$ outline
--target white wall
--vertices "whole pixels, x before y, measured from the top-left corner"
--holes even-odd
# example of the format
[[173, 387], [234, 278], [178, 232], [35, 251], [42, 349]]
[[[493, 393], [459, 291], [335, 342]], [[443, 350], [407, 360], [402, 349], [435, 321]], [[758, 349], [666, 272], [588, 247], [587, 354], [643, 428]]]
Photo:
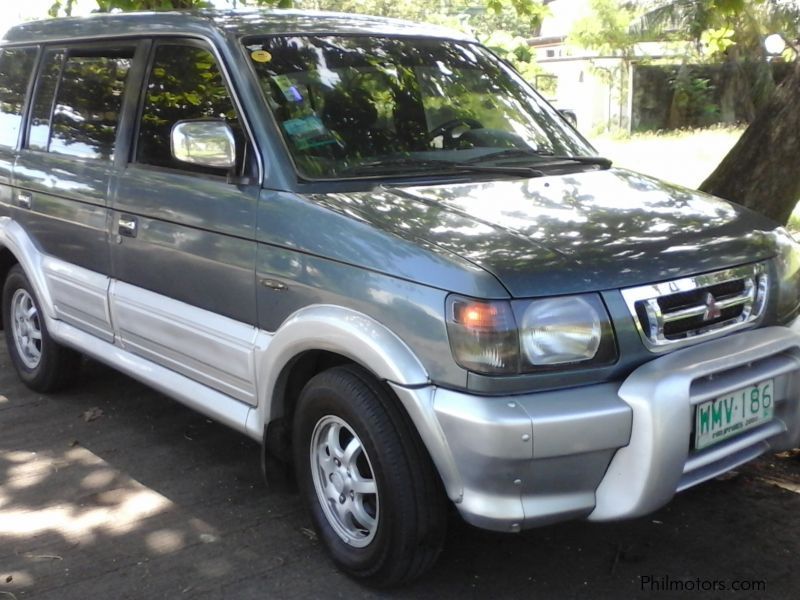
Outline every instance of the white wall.
[[567, 35], [572, 29], [574, 22], [583, 17], [591, 14], [589, 0], [555, 0], [547, 5], [551, 14], [543, 20], [540, 36], [545, 37]]
[[623, 60], [616, 58], [590, 60], [586, 58], [577, 57], [538, 61], [540, 66], [546, 71], [558, 77], [557, 95], [552, 99], [557, 108], [575, 110], [579, 130], [587, 134], [606, 129], [627, 129], [629, 125], [628, 88], [628, 73], [623, 67]]

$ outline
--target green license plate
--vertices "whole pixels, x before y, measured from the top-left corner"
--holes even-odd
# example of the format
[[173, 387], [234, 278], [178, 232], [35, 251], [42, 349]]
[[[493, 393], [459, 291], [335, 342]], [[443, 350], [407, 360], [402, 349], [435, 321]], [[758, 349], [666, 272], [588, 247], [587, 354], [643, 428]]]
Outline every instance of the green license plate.
[[769, 379], [754, 385], [739, 389], [697, 406], [695, 422], [695, 449], [699, 450], [723, 441], [772, 419], [774, 414], [773, 380]]

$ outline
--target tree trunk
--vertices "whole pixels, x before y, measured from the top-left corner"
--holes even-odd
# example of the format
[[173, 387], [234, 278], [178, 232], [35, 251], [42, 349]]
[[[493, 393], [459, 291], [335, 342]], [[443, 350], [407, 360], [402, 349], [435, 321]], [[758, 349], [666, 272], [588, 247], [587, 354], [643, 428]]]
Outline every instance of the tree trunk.
[[772, 97], [758, 113], [737, 143], [725, 157], [716, 169], [699, 188], [704, 191], [745, 206], [785, 224], [788, 220], [800, 198], [800, 105], [800, 59], [794, 65], [791, 73], [775, 91]]
[[670, 81], [672, 93], [667, 121], [667, 129], [672, 130], [686, 127], [688, 123], [687, 107], [689, 102], [686, 90], [690, 87], [691, 73], [689, 66], [684, 62], [679, 67], [674, 79]]
[[738, 56], [738, 52], [734, 52], [732, 48], [727, 59], [722, 65], [722, 71], [720, 81], [722, 91], [720, 97], [720, 120], [725, 123], [732, 123], [743, 121], [750, 124], [755, 117], [755, 108], [752, 96], [752, 89], [754, 85]]

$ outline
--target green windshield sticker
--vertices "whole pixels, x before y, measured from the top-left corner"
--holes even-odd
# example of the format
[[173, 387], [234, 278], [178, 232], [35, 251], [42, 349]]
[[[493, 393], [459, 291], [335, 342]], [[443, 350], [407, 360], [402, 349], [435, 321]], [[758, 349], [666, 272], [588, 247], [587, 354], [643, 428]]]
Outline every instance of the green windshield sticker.
[[285, 98], [291, 102], [303, 102], [303, 97], [295, 85], [294, 86], [288, 76], [284, 75], [279, 75], [271, 77], [277, 86], [278, 86]]
[[291, 137], [296, 148], [300, 150], [336, 143], [336, 140], [333, 135], [316, 115], [312, 115], [301, 118], [298, 118], [285, 121], [282, 125], [287, 134]]

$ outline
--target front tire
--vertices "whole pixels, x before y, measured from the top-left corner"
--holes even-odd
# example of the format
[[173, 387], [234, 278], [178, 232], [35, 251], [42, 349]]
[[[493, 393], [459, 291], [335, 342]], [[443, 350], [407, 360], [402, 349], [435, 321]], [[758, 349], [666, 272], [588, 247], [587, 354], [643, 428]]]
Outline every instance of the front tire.
[[443, 546], [447, 517], [446, 498], [432, 463], [413, 426], [386, 389], [367, 372], [355, 366], [342, 366], [325, 371], [312, 378], [302, 391], [295, 414], [293, 432], [294, 461], [301, 493], [310, 510], [313, 523], [320, 539], [339, 568], [352, 576], [377, 586], [386, 587], [406, 583], [418, 578], [434, 564]]
[[80, 364], [80, 355], [72, 350], [59, 345], [50, 337], [40, 305], [28, 280], [20, 266], [16, 264], [9, 272], [3, 288], [2, 301], [4, 332], [9, 356], [20, 378], [30, 389], [40, 392], [51, 392], [62, 389], [74, 379]]

